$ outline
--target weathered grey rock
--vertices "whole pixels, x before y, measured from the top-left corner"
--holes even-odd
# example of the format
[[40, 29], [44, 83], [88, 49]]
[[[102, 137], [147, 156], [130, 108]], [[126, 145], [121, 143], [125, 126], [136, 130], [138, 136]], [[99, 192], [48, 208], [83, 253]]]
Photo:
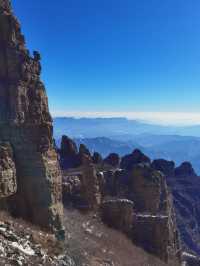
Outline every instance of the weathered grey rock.
[[143, 247], [147, 251], [157, 256], [162, 260], [168, 262], [176, 260], [180, 262], [180, 249], [179, 242], [178, 233], [176, 229], [172, 223], [170, 223], [170, 216], [166, 215], [162, 215], [156, 214], [158, 215], [144, 214], [137, 214], [134, 216], [133, 229], [133, 241], [138, 245]]
[[120, 162], [120, 158], [118, 154], [114, 153], [109, 154], [104, 160], [104, 164], [105, 163], [114, 167], [119, 167]]
[[68, 157], [72, 156], [77, 155], [78, 151], [77, 147], [75, 142], [67, 136], [63, 134], [61, 142], [60, 155], [63, 157]]
[[17, 189], [16, 170], [15, 164], [13, 156], [13, 152], [11, 146], [7, 143], [0, 143], [0, 198], [2, 198], [10, 196], [16, 193]]
[[122, 158], [120, 165], [120, 168], [127, 170], [131, 170], [136, 164], [143, 163], [150, 164], [151, 160], [144, 154], [140, 151], [140, 150], [136, 149], [130, 154], [126, 155]]
[[61, 183], [61, 176], [56, 153], [54, 149], [52, 134], [52, 122], [48, 107], [47, 97], [44, 86], [40, 79], [41, 66], [39, 61], [40, 57], [38, 52], [34, 52], [34, 57], [31, 57], [28, 50], [26, 49], [24, 37], [21, 32], [19, 23], [12, 13], [10, 6], [10, 1], [2, 0], [0, 2], [0, 141], [9, 142], [13, 149], [14, 161], [16, 167], [18, 188], [16, 195], [12, 196], [9, 202], [10, 208], [12, 212], [42, 226], [47, 227], [52, 230], [59, 230], [61, 227], [62, 213], [61, 192], [62, 188]]
[[188, 176], [188, 179], [191, 175], [193, 177], [197, 176], [190, 162], [183, 162], [179, 167], [175, 168], [175, 174], [176, 178], [184, 176]]
[[98, 152], [94, 152], [94, 153], [92, 157], [94, 165], [95, 164], [101, 164], [103, 161], [102, 157]]
[[173, 161], [169, 161], [162, 159], [157, 159], [152, 162], [152, 167], [156, 170], [158, 170], [162, 172], [167, 178], [174, 177], [175, 167], [175, 163]]
[[73, 140], [68, 137], [64, 135], [62, 137], [61, 143], [61, 147], [59, 151], [60, 155], [60, 160], [61, 168], [66, 170], [67, 169], [71, 168], [75, 168], [81, 165], [80, 159], [78, 154], [78, 150], [76, 144]]
[[161, 202], [161, 193], [162, 181], [163, 177], [161, 173], [160, 172], [156, 171], [149, 166], [141, 164], [137, 164], [139, 165], [134, 166], [132, 170], [128, 173], [128, 179], [129, 197], [134, 201], [136, 209], [140, 212], [144, 212], [157, 213], [159, 210]]
[[101, 202], [101, 194], [99, 180], [96, 169], [89, 156], [87, 157], [85, 156], [84, 158], [82, 175], [81, 175], [82, 195], [83, 199], [87, 202], [88, 206], [90, 209], [94, 209], [98, 208]]
[[101, 207], [101, 211], [102, 219], [105, 223], [111, 227], [112, 227], [128, 234], [130, 234], [132, 229], [133, 219], [133, 212], [134, 214], [133, 207], [134, 206], [133, 202], [126, 199], [114, 199], [112, 200], [108, 200], [103, 202]]

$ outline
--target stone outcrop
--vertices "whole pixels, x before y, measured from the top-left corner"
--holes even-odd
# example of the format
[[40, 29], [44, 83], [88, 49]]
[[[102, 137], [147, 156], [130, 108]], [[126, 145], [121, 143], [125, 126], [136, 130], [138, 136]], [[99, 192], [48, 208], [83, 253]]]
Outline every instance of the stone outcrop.
[[167, 262], [174, 261], [177, 256], [177, 261], [181, 260], [180, 259], [180, 248], [179, 244], [178, 233], [174, 227], [171, 227], [170, 220], [168, 216], [162, 215], [140, 214], [134, 215], [133, 230], [133, 241], [138, 245], [142, 246], [145, 250], [158, 256], [162, 260]]
[[162, 198], [161, 200], [162, 181], [163, 177], [162, 174], [157, 171], [154, 171], [151, 167], [144, 165], [137, 165], [133, 167], [132, 171], [130, 171], [129, 176], [129, 196], [134, 202], [136, 207], [139, 212], [144, 212], [157, 213], [159, 210], [161, 204]]
[[164, 178], [162, 173], [153, 169], [149, 164], [145, 164], [139, 163], [132, 166], [130, 171], [124, 170], [125, 169], [118, 170], [107, 178], [105, 178], [108, 189], [113, 192], [113, 196], [116, 196], [122, 198], [126, 198], [133, 201], [138, 212], [147, 212], [156, 213], [164, 206], [162, 197], [165, 189], [164, 183]]
[[114, 167], [119, 167], [120, 162], [120, 158], [118, 154], [114, 153], [109, 154], [104, 160], [104, 164], [105, 163]]
[[[180, 245], [172, 199], [167, 187], [165, 175], [150, 164], [150, 159], [138, 150], [136, 150], [132, 155], [125, 156], [121, 164], [125, 168], [109, 171], [104, 171], [105, 187], [105, 198], [102, 210], [102, 218], [105, 223], [119, 230], [129, 232], [128, 235], [133, 241], [135, 243], [149, 252], [159, 257], [164, 261], [167, 262], [177, 261], [177, 265], [180, 260]], [[130, 202], [134, 203], [134, 208], [129, 208], [125, 202]], [[123, 228], [123, 223], [126, 229], [129, 228], [127, 231]], [[159, 167], [161, 164], [159, 161]]]
[[99, 178], [97, 174], [97, 172], [93, 163], [92, 162], [90, 157], [86, 158], [86, 156], [83, 163], [83, 167], [82, 174], [80, 177], [81, 178], [82, 190], [82, 196], [84, 200], [85, 200], [87, 204], [89, 209], [97, 209], [101, 203], [101, 193], [100, 189]]
[[121, 161], [120, 168], [128, 170], [131, 170], [133, 166], [139, 163], [145, 163], [149, 164], [151, 161], [147, 156], [143, 154], [140, 150], [137, 149], [133, 151], [132, 154], [125, 155], [122, 159]]
[[91, 156], [89, 149], [85, 146], [87, 145], [84, 144], [80, 144], [79, 149], [79, 154], [80, 156], [85, 155], [89, 156], [90, 158]]
[[104, 190], [104, 194], [106, 195], [115, 196], [116, 194], [115, 176], [115, 171], [111, 170], [108, 170], [103, 172], [104, 178], [105, 183], [103, 184], [105, 185]]
[[108, 225], [125, 233], [130, 234], [132, 229], [133, 221], [133, 215], [134, 213], [133, 208], [134, 206], [133, 202], [126, 199], [115, 199], [111, 200], [107, 200], [102, 203], [101, 210], [102, 220]]
[[15, 215], [24, 217], [35, 223], [53, 230], [60, 230], [62, 213], [61, 192], [62, 188], [61, 181], [61, 176], [56, 153], [54, 147], [52, 135], [52, 122], [48, 107], [48, 103], [44, 85], [40, 79], [41, 66], [39, 53], [35, 51], [31, 57], [25, 46], [25, 39], [21, 32], [19, 23], [12, 13], [9, 0], [0, 0], [0, 141], [9, 143], [12, 148], [14, 157], [13, 163], [8, 159], [13, 166], [10, 166], [13, 172], [15, 164], [17, 176], [17, 193], [8, 199], [8, 206]]
[[68, 157], [77, 155], [78, 151], [77, 147], [75, 142], [67, 136], [63, 134], [61, 142], [60, 155], [63, 157]]
[[80, 166], [80, 161], [79, 159], [77, 146], [75, 142], [67, 136], [63, 135], [62, 137], [60, 151], [59, 149], [60, 157], [60, 162], [62, 169], [74, 168]]
[[98, 152], [94, 152], [93, 157], [92, 155], [93, 163], [96, 164], [101, 164], [103, 162], [103, 158], [102, 157]]
[[152, 162], [152, 167], [157, 170], [161, 171], [166, 177], [172, 177], [174, 176], [175, 168], [175, 163], [173, 161], [169, 161], [162, 159], [157, 159]]
[[17, 191], [17, 185], [16, 172], [16, 168], [13, 156], [13, 152], [11, 147], [9, 143], [0, 143], [0, 198], [2, 198], [10, 196], [16, 193]]
[[179, 167], [175, 168], [175, 175], [178, 179], [179, 175], [180, 177], [184, 175], [189, 177], [192, 176], [192, 177], [197, 176], [190, 162], [183, 162]]
[[153, 168], [163, 172], [166, 176], [166, 180], [169, 187], [173, 195], [174, 206], [176, 211], [177, 224], [180, 234], [181, 243], [184, 250], [200, 255], [200, 246], [199, 242], [200, 236], [200, 208], [198, 203], [200, 200], [199, 190], [200, 184], [200, 179], [195, 172], [192, 166], [189, 162], [184, 162], [179, 166], [175, 168], [175, 164], [173, 162], [165, 160], [157, 160], [152, 163]]
[[168, 190], [165, 177], [161, 172], [155, 170], [149, 166], [140, 164], [132, 169], [132, 174], [133, 182], [132, 184], [133, 194], [136, 211], [133, 221], [133, 232], [132, 236], [135, 243], [141, 246], [146, 250], [156, 255], [161, 259], [169, 263], [175, 260], [180, 261], [180, 248], [179, 234], [177, 229], [175, 212], [171, 195]]
[[80, 209], [84, 207], [85, 207], [86, 203], [82, 197], [83, 193], [83, 189], [81, 181], [81, 176], [79, 175], [67, 175], [69, 176], [65, 176], [63, 180], [63, 202], [66, 207], [71, 206]]

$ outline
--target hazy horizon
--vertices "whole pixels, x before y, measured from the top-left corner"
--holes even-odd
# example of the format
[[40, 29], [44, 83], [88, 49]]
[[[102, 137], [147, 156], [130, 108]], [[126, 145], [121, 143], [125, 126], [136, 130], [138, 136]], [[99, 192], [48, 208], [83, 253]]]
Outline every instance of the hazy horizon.
[[137, 120], [137, 121], [151, 124], [155, 124], [165, 126], [191, 126], [200, 125], [200, 113], [188, 112], [189, 113], [183, 112], [96, 112], [68, 111], [51, 111], [52, 115], [54, 118], [59, 117], [63, 117], [84, 118], [125, 118], [129, 120]]

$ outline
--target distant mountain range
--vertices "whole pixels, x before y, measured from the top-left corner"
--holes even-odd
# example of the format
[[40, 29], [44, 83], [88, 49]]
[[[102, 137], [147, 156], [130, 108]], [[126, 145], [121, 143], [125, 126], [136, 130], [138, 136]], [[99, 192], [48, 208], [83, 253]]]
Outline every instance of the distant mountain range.
[[58, 144], [58, 146], [62, 135], [67, 135], [75, 139], [77, 144], [84, 143], [89, 148], [91, 152], [96, 151], [105, 156], [112, 152], [116, 152], [121, 156], [131, 152], [133, 149], [138, 148], [153, 159], [162, 158], [174, 161], [178, 165], [184, 161], [190, 161], [193, 165], [194, 169], [200, 174], [200, 126], [184, 127], [171, 127], [147, 124], [136, 121], [128, 120], [124, 118], [99, 118], [95, 119], [89, 118], [83, 118], [79, 119], [71, 118], [54, 118], [54, 136]]
[[117, 137], [120, 139], [125, 139], [127, 140], [132, 139], [133, 136], [142, 134], [165, 135], [170, 135], [191, 136], [200, 137], [200, 125], [194, 126], [187, 126], [183, 127], [179, 126], [167, 126], [155, 125], [141, 122], [134, 120], [129, 120], [125, 118], [79, 118], [81, 119], [70, 117], [58, 117], [54, 119], [54, 134], [56, 138], [60, 137], [63, 133], [68, 135], [71, 137], [82, 138], [108, 137]]

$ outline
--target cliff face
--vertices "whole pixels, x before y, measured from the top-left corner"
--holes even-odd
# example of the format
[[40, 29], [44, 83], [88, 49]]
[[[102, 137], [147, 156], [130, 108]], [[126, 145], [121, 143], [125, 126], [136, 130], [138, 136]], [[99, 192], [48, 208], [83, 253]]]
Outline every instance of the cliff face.
[[48, 108], [47, 98], [44, 86], [40, 79], [41, 66], [40, 65], [40, 56], [38, 52], [33, 52], [33, 57], [29, 55], [29, 51], [26, 49], [24, 37], [21, 32], [19, 23], [12, 12], [9, 0], [0, 0], [0, 141], [8, 143], [12, 147], [14, 160], [12, 164], [16, 166], [17, 193], [8, 199], [8, 205], [11, 211], [15, 214], [26, 218], [37, 224], [53, 229], [61, 229], [62, 208], [61, 199], [61, 175], [58, 164], [57, 155], [53, 147], [52, 128], [52, 123]]
[[122, 158], [120, 170], [112, 161], [97, 165], [91, 162], [87, 165], [81, 165], [81, 167], [64, 171], [64, 194], [65, 204], [71, 200], [73, 205], [78, 207], [77, 201], [81, 199], [89, 203], [96, 203], [95, 205], [100, 207], [100, 212], [103, 222], [119, 231], [123, 232], [138, 246], [150, 253], [154, 254], [162, 260], [171, 265], [175, 265], [180, 263], [181, 248], [176, 223], [176, 219], [171, 196], [166, 183], [165, 175], [159, 171], [152, 167], [150, 159], [138, 150], [135, 150], [134, 152]]
[[11, 195], [16, 193], [17, 189], [16, 170], [15, 164], [13, 156], [13, 152], [11, 146], [7, 143], [0, 143], [0, 198], [11, 196]]
[[155, 160], [152, 165], [156, 170], [156, 168], [162, 171], [166, 176], [167, 181], [168, 185], [172, 191], [174, 204], [176, 212], [177, 222], [183, 247], [186, 252], [191, 252], [196, 253], [199, 257], [200, 253], [200, 245], [199, 241], [200, 237], [200, 209], [199, 205], [200, 197], [199, 192], [200, 182], [200, 178], [196, 174], [193, 169], [191, 163], [187, 162], [182, 163], [179, 167], [175, 168], [175, 165], [168, 161], [162, 160]]

